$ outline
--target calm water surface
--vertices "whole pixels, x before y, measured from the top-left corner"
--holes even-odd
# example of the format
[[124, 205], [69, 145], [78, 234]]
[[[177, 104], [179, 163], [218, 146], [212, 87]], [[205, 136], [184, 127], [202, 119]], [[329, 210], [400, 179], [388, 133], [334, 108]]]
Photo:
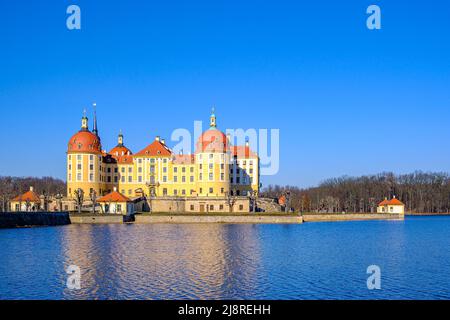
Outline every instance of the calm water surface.
[[[0, 299], [450, 299], [450, 217], [416, 217], [401, 221], [342, 222], [330, 223], [307, 223], [300, 225], [75, 225], [59, 227], [0, 230]], [[72, 291], [66, 288], [67, 275], [64, 270], [70, 265], [78, 265], [82, 270], [81, 291]], [[382, 273], [382, 291], [369, 291], [366, 284], [368, 265], [379, 265]]]

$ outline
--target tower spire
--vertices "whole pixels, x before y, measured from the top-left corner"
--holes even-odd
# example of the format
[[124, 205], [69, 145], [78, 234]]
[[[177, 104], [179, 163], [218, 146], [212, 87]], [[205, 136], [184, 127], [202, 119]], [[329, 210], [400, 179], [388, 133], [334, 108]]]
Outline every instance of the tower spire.
[[121, 128], [118, 136], [118, 147], [122, 147], [123, 145], [123, 134]]
[[87, 131], [89, 130], [88, 125], [88, 119], [86, 113], [86, 109], [84, 109], [83, 112], [82, 123], [81, 130], [83, 131]]
[[213, 106], [212, 108], [210, 120], [210, 128], [216, 128], [217, 123], [216, 122], [215, 109]]
[[97, 118], [96, 111], [96, 103], [93, 103], [94, 113], [94, 120], [93, 129], [93, 133], [98, 136]]

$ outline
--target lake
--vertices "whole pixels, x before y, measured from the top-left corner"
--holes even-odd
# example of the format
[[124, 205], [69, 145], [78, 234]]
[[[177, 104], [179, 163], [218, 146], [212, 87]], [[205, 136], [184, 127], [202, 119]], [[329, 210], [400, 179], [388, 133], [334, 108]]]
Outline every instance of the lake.
[[[377, 221], [314, 223], [298, 225], [222, 225], [218, 224], [190, 225], [74, 225], [54, 227], [0, 230], [0, 299], [237, 299], [450, 299], [450, 217], [409, 217], [404, 221]], [[378, 265], [381, 271], [381, 290], [367, 290], [367, 268], [371, 265]], [[79, 266], [81, 273], [81, 290], [69, 290], [66, 285], [68, 275], [65, 270], [71, 265]]]

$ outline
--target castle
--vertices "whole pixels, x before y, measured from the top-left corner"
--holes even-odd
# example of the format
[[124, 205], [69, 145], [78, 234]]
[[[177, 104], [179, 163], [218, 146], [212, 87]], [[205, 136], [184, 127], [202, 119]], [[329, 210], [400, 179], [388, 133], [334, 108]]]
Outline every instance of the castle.
[[[135, 154], [125, 145], [123, 133], [119, 133], [117, 145], [108, 152], [103, 150], [95, 113], [92, 131], [90, 130], [88, 118], [85, 113], [82, 119], [81, 130], [70, 138], [67, 151], [67, 195], [69, 199], [74, 199], [78, 190], [82, 190], [87, 199], [92, 193], [109, 200], [119, 198], [126, 202], [135, 198], [145, 198], [150, 204], [150, 210], [156, 212], [169, 212], [173, 211], [186, 212], [248, 212], [251, 208], [251, 200], [258, 196], [260, 186], [259, 165], [259, 156], [251, 150], [248, 142], [241, 146], [232, 145], [230, 138], [217, 128], [217, 119], [213, 110], [210, 119], [210, 128], [202, 133], [196, 144], [194, 154], [174, 154], [170, 147], [158, 136], [147, 146]], [[126, 211], [121, 207], [121, 212]]]

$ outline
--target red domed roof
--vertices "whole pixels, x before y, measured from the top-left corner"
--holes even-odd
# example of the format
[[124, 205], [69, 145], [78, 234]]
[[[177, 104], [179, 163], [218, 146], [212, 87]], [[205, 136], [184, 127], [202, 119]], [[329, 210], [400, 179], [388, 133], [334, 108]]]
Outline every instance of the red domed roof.
[[132, 155], [132, 152], [128, 148], [123, 145], [119, 145], [115, 147], [108, 153], [115, 157], [115, 158], [128, 155]]
[[68, 152], [75, 153], [96, 153], [101, 154], [101, 142], [99, 137], [93, 133], [87, 130], [82, 130], [75, 134], [70, 140], [68, 144]]
[[227, 152], [229, 147], [229, 142], [225, 134], [219, 130], [215, 128], [211, 128], [204, 132], [200, 137], [197, 144], [196, 152], [219, 152], [217, 153]]

